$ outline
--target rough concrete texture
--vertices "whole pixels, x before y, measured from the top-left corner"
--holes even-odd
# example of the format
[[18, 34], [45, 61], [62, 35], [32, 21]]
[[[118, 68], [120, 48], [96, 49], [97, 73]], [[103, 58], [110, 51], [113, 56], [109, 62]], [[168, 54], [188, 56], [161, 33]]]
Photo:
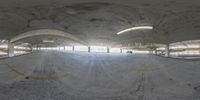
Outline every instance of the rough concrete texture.
[[[0, 23], [4, 23], [0, 25], [0, 39], [11, 39], [20, 34], [30, 31], [40, 29], [55, 29], [70, 33], [74, 36], [79, 38], [84, 41], [92, 45], [110, 45], [123, 44], [121, 45], [130, 44], [135, 42], [154, 43], [164, 43], [164, 44], [194, 39], [199, 39], [200, 37], [199, 33], [200, 29], [200, 12], [200, 4], [198, 0], [183, 0], [179, 1], [175, 0], [112, 0], [69, 0], [56, 0], [52, 1], [46, 0], [34, 0], [34, 2], [30, 0], [20, 0], [14, 3], [13, 0], [2, 0], [0, 3]], [[146, 30], [130, 32], [119, 36], [116, 33], [122, 30], [132, 27], [142, 25], [152, 25], [154, 28], [154, 30]], [[30, 38], [27, 42], [34, 43]], [[36, 42], [40, 43], [39, 41]]]
[[61, 52], [50, 51], [46, 52], [37, 52], [30, 54], [1, 60], [0, 63], [0, 99], [3, 100], [200, 100], [200, 73], [199, 60], [186, 60], [167, 58], [160, 57], [152, 55], [121, 54], [93, 53], [67, 53]]

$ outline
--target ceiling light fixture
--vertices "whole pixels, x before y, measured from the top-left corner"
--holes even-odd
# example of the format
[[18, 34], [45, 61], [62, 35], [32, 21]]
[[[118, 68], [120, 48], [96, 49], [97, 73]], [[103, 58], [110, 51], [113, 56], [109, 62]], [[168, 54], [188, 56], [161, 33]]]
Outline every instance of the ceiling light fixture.
[[117, 33], [118, 35], [131, 31], [135, 30], [139, 30], [142, 29], [140, 30], [149, 29], [153, 29], [153, 26], [137, 26], [135, 27], [129, 28], [121, 31]]
[[43, 43], [54, 43], [54, 41], [52, 40], [43, 40]]

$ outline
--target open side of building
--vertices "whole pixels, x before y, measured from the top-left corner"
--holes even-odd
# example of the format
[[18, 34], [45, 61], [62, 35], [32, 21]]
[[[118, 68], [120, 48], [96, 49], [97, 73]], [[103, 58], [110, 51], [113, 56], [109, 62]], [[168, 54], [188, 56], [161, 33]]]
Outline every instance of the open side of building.
[[0, 100], [199, 100], [200, 98], [200, 36], [200, 1], [196, 0], [183, 0], [179, 1], [175, 0], [17, 0], [1, 0], [0, 3], [0, 93]]

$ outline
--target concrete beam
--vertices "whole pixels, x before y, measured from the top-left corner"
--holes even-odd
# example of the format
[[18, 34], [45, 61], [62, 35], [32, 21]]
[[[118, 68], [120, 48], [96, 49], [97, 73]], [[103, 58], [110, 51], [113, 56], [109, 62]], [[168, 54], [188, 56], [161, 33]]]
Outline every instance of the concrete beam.
[[11, 39], [10, 42], [15, 42], [22, 39], [35, 36], [45, 35], [49, 35], [63, 37], [67, 38], [71, 40], [75, 41], [84, 45], [87, 45], [87, 43], [83, 41], [77, 37], [76, 37], [69, 33], [57, 30], [51, 29], [42, 29], [38, 30], [35, 30], [26, 32], [19, 35]]

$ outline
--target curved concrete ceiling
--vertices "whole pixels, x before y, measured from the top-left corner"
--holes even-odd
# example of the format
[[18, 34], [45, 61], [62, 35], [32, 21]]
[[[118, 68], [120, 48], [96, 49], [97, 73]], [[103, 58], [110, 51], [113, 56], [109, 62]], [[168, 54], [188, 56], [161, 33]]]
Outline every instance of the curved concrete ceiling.
[[[0, 23], [4, 23], [0, 25], [0, 37], [3, 39], [10, 39], [16, 36], [25, 31], [43, 28], [46, 28], [62, 30], [66, 32], [72, 33], [72, 35], [82, 40], [87, 42], [91, 45], [111, 45], [128, 44], [136, 42], [149, 43], [162, 43], [164, 44], [187, 40], [200, 39], [200, 2], [197, 0], [183, 0], [179, 1], [175, 0], [112, 0], [83, 0], [53, 0], [55, 1], [47, 0], [21, 0], [14, 2], [11, 0], [2, 0], [0, 3]], [[155, 30], [141, 30], [129, 32], [120, 36], [115, 33], [120, 31], [132, 27], [140, 25], [150, 25], [154, 26]]]
[[64, 46], [68, 46], [79, 45], [83, 45], [83, 43], [80, 43], [76, 41], [69, 39], [65, 37], [58, 36], [48, 35], [37, 35], [39, 36], [35, 36], [22, 39], [14, 43], [15, 45], [19, 44], [28, 43], [34, 46], [41, 46], [39, 45], [46, 47], [51, 47]]
[[87, 45], [87, 43], [76, 37], [68, 33], [62, 31], [51, 29], [42, 29], [38, 30], [35, 30], [26, 32], [16, 36], [10, 39], [10, 42], [15, 42], [23, 39], [32, 37], [37, 36], [41, 36], [41, 35], [45, 37], [47, 34], [47, 36], [51, 36], [55, 37], [55, 36], [59, 37], [63, 37], [77, 42], [81, 44]]

